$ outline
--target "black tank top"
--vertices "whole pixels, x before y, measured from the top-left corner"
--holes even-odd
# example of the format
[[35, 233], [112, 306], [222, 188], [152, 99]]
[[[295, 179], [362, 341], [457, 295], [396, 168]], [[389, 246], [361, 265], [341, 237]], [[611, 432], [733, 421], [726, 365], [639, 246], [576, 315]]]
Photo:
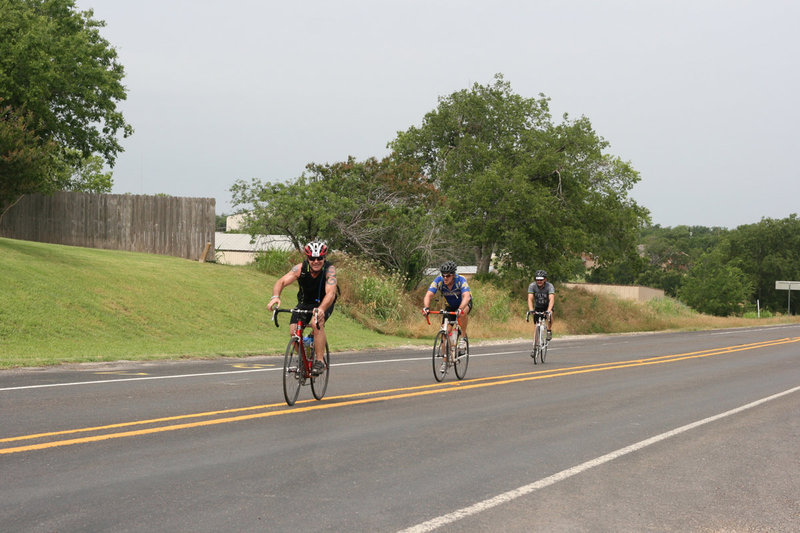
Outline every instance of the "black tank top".
[[301, 269], [301, 274], [298, 279], [298, 304], [314, 305], [318, 305], [325, 296], [325, 283], [327, 276], [327, 271], [330, 264], [328, 261], [324, 261], [322, 270], [316, 278], [312, 277], [308, 261], [304, 259]]

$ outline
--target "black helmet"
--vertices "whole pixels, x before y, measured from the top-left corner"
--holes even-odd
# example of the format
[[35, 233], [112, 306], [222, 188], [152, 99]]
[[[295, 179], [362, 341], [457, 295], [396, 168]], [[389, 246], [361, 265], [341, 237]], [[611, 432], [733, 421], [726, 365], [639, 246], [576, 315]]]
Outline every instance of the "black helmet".
[[450, 273], [455, 274], [457, 269], [457, 266], [455, 262], [451, 261], [448, 261], [443, 264], [440, 268], [441, 273], [444, 274]]
[[535, 278], [536, 280], [545, 279], [547, 278], [547, 272], [543, 270], [537, 270], [535, 273]]

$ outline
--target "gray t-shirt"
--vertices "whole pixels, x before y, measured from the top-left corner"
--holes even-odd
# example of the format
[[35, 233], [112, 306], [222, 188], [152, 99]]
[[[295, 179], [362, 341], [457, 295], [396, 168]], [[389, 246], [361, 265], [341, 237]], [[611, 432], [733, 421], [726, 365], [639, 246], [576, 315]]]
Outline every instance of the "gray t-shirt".
[[546, 311], [549, 304], [549, 295], [555, 293], [554, 287], [551, 283], [546, 281], [541, 288], [540, 288], [535, 281], [529, 285], [528, 292], [529, 293], [534, 295], [534, 311]]

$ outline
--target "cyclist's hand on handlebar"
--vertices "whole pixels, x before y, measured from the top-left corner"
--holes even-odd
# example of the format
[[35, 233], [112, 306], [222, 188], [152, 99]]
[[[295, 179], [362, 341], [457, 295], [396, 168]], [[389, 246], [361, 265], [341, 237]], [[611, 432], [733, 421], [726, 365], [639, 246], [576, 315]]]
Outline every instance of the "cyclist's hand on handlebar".
[[267, 306], [269, 310], [274, 311], [274, 310], [279, 308], [280, 306], [281, 301], [279, 297], [273, 296], [270, 300]]
[[317, 329], [323, 326], [325, 321], [325, 313], [321, 312], [319, 308], [315, 308], [313, 311], [313, 322]]
[[430, 312], [430, 308], [428, 307], [423, 307], [422, 310], [422, 315], [427, 317]]
[[456, 313], [457, 316], [459, 317], [464, 315], [465, 313], [463, 309], [459, 308]]

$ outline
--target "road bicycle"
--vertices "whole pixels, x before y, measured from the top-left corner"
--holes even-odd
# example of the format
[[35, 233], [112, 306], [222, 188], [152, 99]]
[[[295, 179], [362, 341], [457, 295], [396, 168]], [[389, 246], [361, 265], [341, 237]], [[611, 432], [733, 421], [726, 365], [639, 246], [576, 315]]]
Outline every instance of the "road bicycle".
[[[283, 389], [286, 402], [290, 406], [295, 404], [301, 387], [310, 383], [313, 396], [318, 400], [322, 399], [326, 391], [329, 379], [330, 367], [329, 347], [326, 341], [324, 359], [325, 368], [323, 372], [317, 375], [313, 373], [315, 354], [313, 334], [315, 328], [311, 327], [311, 334], [304, 337], [304, 328], [311, 326], [308, 322], [301, 319], [298, 321], [295, 333], [288, 344], [285, 353], [283, 371]], [[273, 314], [273, 321], [278, 328], [278, 314], [283, 312], [288, 313], [297, 313], [301, 315], [313, 315], [313, 310], [295, 309], [274, 309]]]
[[537, 357], [543, 365], [545, 361], [549, 342], [547, 338], [547, 330], [548, 312], [544, 311], [528, 311], [526, 315], [526, 322], [530, 321], [530, 316], [533, 315], [536, 326], [534, 331], [533, 346], [531, 354], [535, 364], [537, 364]]
[[425, 316], [430, 325], [429, 314], [442, 314], [441, 328], [435, 337], [432, 355], [433, 374], [437, 382], [442, 382], [450, 367], [454, 367], [456, 377], [460, 380], [465, 377], [469, 361], [469, 343], [467, 338], [462, 335], [461, 323], [456, 312], [440, 311], [431, 311]]

